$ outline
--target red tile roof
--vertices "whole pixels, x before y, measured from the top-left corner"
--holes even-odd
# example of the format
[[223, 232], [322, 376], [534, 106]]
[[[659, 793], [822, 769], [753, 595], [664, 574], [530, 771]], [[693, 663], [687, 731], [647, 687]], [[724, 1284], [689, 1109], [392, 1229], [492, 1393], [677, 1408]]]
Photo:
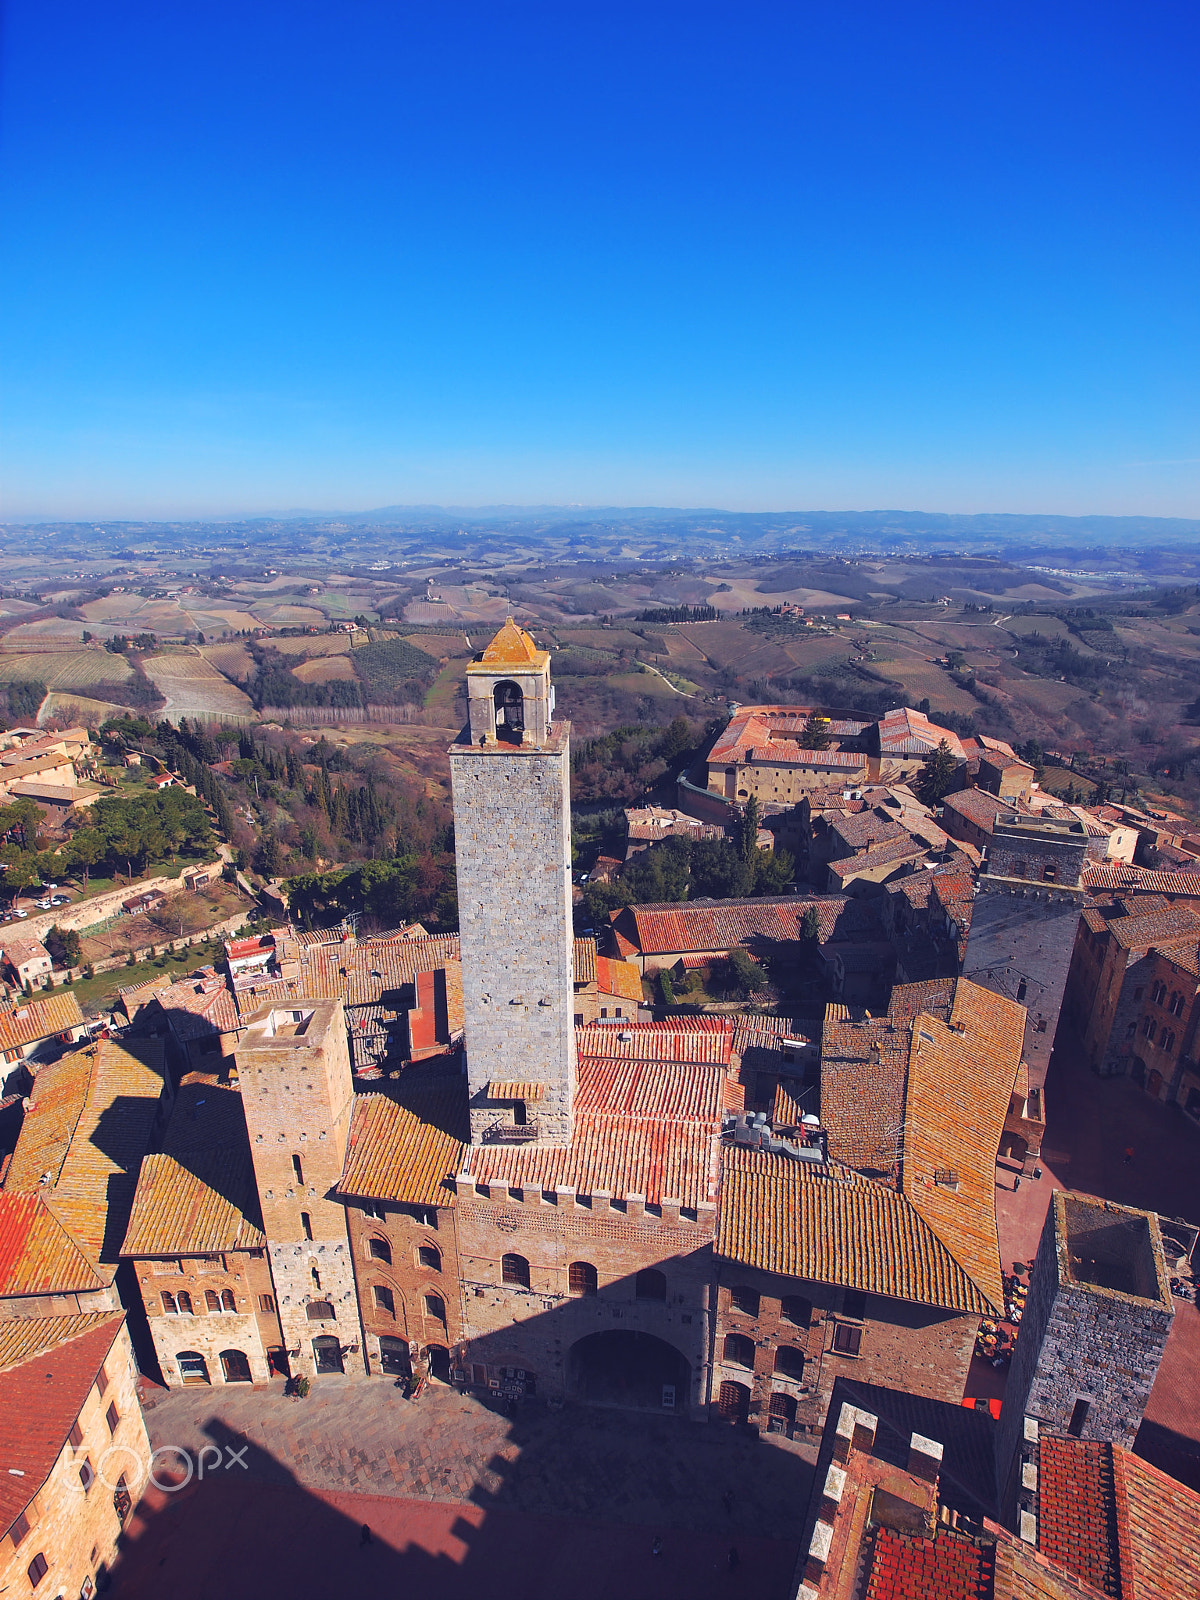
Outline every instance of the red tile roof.
[[24, 1002], [3, 1009], [0, 1013], [0, 1050], [7, 1050], [34, 1043], [57, 1034], [83, 1027], [84, 1019], [73, 989], [57, 992], [43, 999]]
[[876, 1529], [870, 1569], [865, 1590], [865, 1600], [993, 1600], [994, 1561], [992, 1549], [949, 1531], [939, 1531], [935, 1539], [895, 1533], [883, 1526]]
[[1085, 887], [1096, 890], [1111, 890], [1123, 888], [1132, 888], [1178, 896], [1200, 898], [1200, 874], [1184, 872], [1156, 871], [1124, 863], [1086, 863], [1083, 869], [1082, 880]]
[[734, 1033], [732, 1022], [723, 1018], [694, 1017], [624, 1026], [594, 1024], [576, 1029], [577, 1053], [580, 1060], [589, 1059], [698, 1063], [728, 1066], [730, 1059]]
[[[64, 1447], [121, 1327], [124, 1313], [112, 1313], [100, 1319], [74, 1317], [47, 1319], [46, 1342], [33, 1356], [0, 1372], [0, 1457], [8, 1467], [0, 1476], [0, 1525], [6, 1532], [44, 1486]], [[57, 1331], [61, 1338], [50, 1343]]]
[[867, 902], [840, 896], [774, 898], [716, 901], [705, 904], [665, 903], [629, 906], [611, 914], [614, 927], [630, 941], [630, 948], [646, 955], [723, 951], [760, 940], [793, 941], [799, 938], [801, 925], [809, 906], [817, 908], [820, 943], [878, 937], [880, 930], [877, 916]]
[[101, 1290], [107, 1286], [110, 1277], [102, 1275], [58, 1219], [43, 1192], [13, 1193], [0, 1193], [0, 1297], [18, 1297]]

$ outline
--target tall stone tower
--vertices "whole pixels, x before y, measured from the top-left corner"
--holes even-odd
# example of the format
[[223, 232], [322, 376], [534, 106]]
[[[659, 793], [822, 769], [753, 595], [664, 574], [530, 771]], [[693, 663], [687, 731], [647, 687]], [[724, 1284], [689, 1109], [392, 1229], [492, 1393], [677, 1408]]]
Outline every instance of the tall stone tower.
[[1011, 1489], [1012, 1468], [1032, 1420], [1038, 1432], [1109, 1442], [1132, 1448], [1170, 1330], [1175, 1309], [1156, 1215], [1073, 1192], [1054, 1192], [1041, 1237], [997, 1433], [998, 1483]]
[[343, 1005], [341, 999], [263, 1005], [253, 1014], [235, 1054], [282, 1331], [294, 1373], [308, 1375], [322, 1371], [362, 1371], [364, 1349], [345, 1211], [335, 1192], [344, 1165], [353, 1101], [353, 1083]]
[[549, 658], [511, 618], [467, 670], [469, 725], [450, 750], [465, 1013], [472, 1142], [562, 1144], [569, 1140], [575, 1072], [569, 809], [569, 724], [554, 724]]
[[978, 879], [961, 975], [977, 984], [1027, 1007], [1023, 1055], [1029, 1089], [1024, 1124], [1029, 1139], [1024, 1158], [1024, 1172], [1031, 1173], [1040, 1156], [1040, 1129], [1045, 1123], [1044, 1085], [1058, 1023], [1080, 915], [1088, 897], [1080, 879], [1086, 859], [1087, 837], [1079, 821], [1022, 817], [995, 825], [985, 868]]

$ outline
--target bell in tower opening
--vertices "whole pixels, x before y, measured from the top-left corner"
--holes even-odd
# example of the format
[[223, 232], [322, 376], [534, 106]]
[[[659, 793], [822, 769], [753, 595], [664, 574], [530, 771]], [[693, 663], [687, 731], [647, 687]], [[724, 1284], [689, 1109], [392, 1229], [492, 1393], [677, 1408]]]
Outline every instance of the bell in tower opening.
[[523, 694], [519, 686], [510, 679], [496, 685], [493, 692], [495, 708], [496, 739], [520, 744], [523, 738], [524, 726]]

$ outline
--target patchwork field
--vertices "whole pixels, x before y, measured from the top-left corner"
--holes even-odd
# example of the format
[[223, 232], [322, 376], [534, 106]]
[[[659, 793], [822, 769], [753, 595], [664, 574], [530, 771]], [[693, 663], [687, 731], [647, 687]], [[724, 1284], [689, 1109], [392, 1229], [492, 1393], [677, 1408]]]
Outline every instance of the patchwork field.
[[201, 656], [212, 663], [221, 673], [237, 678], [248, 679], [254, 675], [255, 663], [246, 646], [241, 642], [201, 646]]
[[54, 691], [47, 694], [39, 709], [37, 717], [38, 725], [44, 725], [52, 719], [66, 719], [75, 724], [95, 728], [110, 718], [130, 714], [129, 706], [80, 695]]
[[291, 669], [293, 676], [305, 683], [318, 683], [340, 680], [352, 681], [357, 677], [348, 655], [331, 655], [299, 663]]
[[247, 696], [220, 673], [212, 663], [199, 655], [181, 652], [148, 656], [144, 662], [144, 671], [165, 697], [166, 703], [158, 715], [172, 722], [182, 716], [194, 717], [253, 716], [253, 708]]
[[53, 617], [29, 623], [19, 624], [4, 634], [4, 645], [11, 650], [45, 647], [61, 649], [80, 645], [83, 625], [75, 620]]
[[83, 690], [98, 684], [123, 682], [132, 675], [133, 668], [123, 657], [101, 649], [82, 648], [71, 651], [17, 652], [0, 649], [0, 681], [42, 681], [51, 689]]
[[270, 647], [285, 655], [308, 656], [312, 657], [345, 654], [351, 647], [351, 635], [344, 633], [293, 636], [269, 639]]

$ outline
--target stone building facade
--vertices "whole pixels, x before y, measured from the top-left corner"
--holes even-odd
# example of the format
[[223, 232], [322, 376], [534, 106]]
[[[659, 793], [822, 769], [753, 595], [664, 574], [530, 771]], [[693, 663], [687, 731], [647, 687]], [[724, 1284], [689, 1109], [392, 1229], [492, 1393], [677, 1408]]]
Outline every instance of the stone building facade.
[[1047, 1214], [1031, 1279], [997, 1435], [997, 1462], [1005, 1469], [1017, 1459], [1027, 1417], [1034, 1420], [1040, 1432], [1108, 1442], [1132, 1448], [1172, 1324], [1174, 1307], [1156, 1215], [1066, 1191], [1057, 1191]]
[[335, 1196], [345, 1159], [354, 1094], [342, 1001], [309, 1000], [286, 1006], [266, 1004], [254, 1012], [237, 1050], [237, 1068], [284, 1346], [294, 1372], [307, 1376], [319, 1371], [364, 1370], [363, 1340], [345, 1208]]
[[275, 1303], [275, 1292], [264, 1247], [253, 1250], [137, 1261], [138, 1284], [163, 1378], [169, 1388], [195, 1383], [264, 1383], [285, 1369], [281, 1359], [283, 1344]]
[[0, 1589], [9, 1597], [94, 1596], [116, 1561], [122, 1531], [145, 1482], [151, 1451], [136, 1391], [137, 1371], [122, 1313], [31, 1320], [15, 1326], [0, 1347], [0, 1426], [6, 1438], [5, 1459], [8, 1466], [0, 1499]]
[[707, 1205], [686, 1213], [677, 1200], [648, 1205], [644, 1197], [629, 1193], [619, 1200], [606, 1191], [581, 1192], [565, 1185], [548, 1192], [528, 1184], [519, 1190], [496, 1178], [479, 1185], [464, 1174], [457, 1179], [458, 1203], [455, 1213], [462, 1300], [462, 1348], [458, 1360], [465, 1378], [495, 1389], [519, 1384], [521, 1392], [561, 1400], [569, 1394], [582, 1399], [617, 1398], [625, 1352], [637, 1350], [639, 1359], [625, 1361], [630, 1398], [643, 1405], [697, 1414], [708, 1392], [709, 1298], [714, 1209]]
[[569, 1140], [575, 1069], [569, 815], [569, 724], [553, 725], [549, 659], [511, 620], [467, 671], [471, 737], [451, 747], [450, 762], [456, 830], [456, 856], [465, 1011], [465, 1036], [473, 1138], [559, 1145]]
[[407, 1376], [425, 1364], [435, 1377], [450, 1380], [450, 1351], [463, 1337], [454, 1208], [408, 1204], [403, 1202], [361, 1200], [347, 1205], [350, 1239], [366, 1341], [367, 1367], [371, 1373]]

